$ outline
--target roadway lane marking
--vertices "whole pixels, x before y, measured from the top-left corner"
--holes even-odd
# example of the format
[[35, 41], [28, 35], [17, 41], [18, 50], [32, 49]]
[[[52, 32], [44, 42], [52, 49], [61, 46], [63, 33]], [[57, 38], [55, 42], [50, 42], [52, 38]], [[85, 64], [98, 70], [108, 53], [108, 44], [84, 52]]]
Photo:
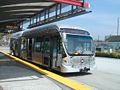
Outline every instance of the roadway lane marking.
[[28, 66], [33, 69], [51, 78], [57, 81], [62, 84], [67, 86], [75, 90], [91, 90], [93, 89], [89, 88], [86, 86], [82, 84], [76, 82], [72, 80], [68, 79], [56, 74], [49, 71], [43, 69], [37, 66], [35, 66], [35, 65], [25, 61], [21, 59], [11, 55], [0, 50], [0, 52], [8, 56], [21, 63]]

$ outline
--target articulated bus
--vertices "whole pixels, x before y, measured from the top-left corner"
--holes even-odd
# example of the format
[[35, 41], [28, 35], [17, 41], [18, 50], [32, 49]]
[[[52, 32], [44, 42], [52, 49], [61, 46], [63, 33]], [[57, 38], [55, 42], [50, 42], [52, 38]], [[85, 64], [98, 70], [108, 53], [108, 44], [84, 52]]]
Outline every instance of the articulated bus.
[[32, 29], [18, 32], [13, 34], [11, 38], [10, 45], [10, 49], [12, 54], [25, 60], [28, 61], [44, 66], [50, 69], [53, 69], [59, 71], [63, 73], [80, 72], [86, 72], [93, 68], [95, 65], [95, 49], [92, 37], [91, 38], [90, 33], [84, 30], [78, 28], [62, 27], [62, 28], [56, 25], [48, 25], [50, 26], [45, 26]]

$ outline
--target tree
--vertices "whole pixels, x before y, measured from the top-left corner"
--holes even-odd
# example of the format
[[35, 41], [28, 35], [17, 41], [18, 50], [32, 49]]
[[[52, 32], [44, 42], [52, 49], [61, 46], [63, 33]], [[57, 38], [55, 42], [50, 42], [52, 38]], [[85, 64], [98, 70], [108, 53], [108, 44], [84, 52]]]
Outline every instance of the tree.
[[4, 35], [4, 33], [0, 33], [0, 38], [1, 40]]

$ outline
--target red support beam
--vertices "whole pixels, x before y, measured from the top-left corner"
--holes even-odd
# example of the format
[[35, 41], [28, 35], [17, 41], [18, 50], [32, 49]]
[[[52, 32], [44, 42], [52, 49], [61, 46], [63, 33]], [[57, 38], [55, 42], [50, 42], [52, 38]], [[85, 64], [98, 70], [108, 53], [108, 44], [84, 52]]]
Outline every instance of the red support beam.
[[[62, 3], [72, 5], [83, 7], [83, 2], [80, 0], [50, 0], [50, 1], [58, 3]], [[90, 8], [90, 4], [88, 3], [84, 3], [84, 8]]]

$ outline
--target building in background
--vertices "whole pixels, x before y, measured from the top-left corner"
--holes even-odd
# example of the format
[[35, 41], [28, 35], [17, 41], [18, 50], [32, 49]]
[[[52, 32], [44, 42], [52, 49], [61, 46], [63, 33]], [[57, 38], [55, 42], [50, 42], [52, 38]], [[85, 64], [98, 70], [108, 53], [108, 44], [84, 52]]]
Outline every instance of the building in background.
[[95, 43], [96, 47], [96, 51], [105, 52], [111, 52], [109, 53], [114, 52], [120, 52], [120, 35], [109, 35], [111, 36], [106, 36], [104, 41], [100, 40], [96, 40]]
[[120, 35], [113, 35], [109, 36], [105, 38], [105, 42], [109, 42], [108, 43], [113, 50], [116, 51], [120, 51]]
[[95, 40], [97, 41], [93, 41], [95, 42], [96, 50], [96, 51], [103, 52], [112, 52], [112, 48], [110, 46], [108, 42], [100, 40]]

